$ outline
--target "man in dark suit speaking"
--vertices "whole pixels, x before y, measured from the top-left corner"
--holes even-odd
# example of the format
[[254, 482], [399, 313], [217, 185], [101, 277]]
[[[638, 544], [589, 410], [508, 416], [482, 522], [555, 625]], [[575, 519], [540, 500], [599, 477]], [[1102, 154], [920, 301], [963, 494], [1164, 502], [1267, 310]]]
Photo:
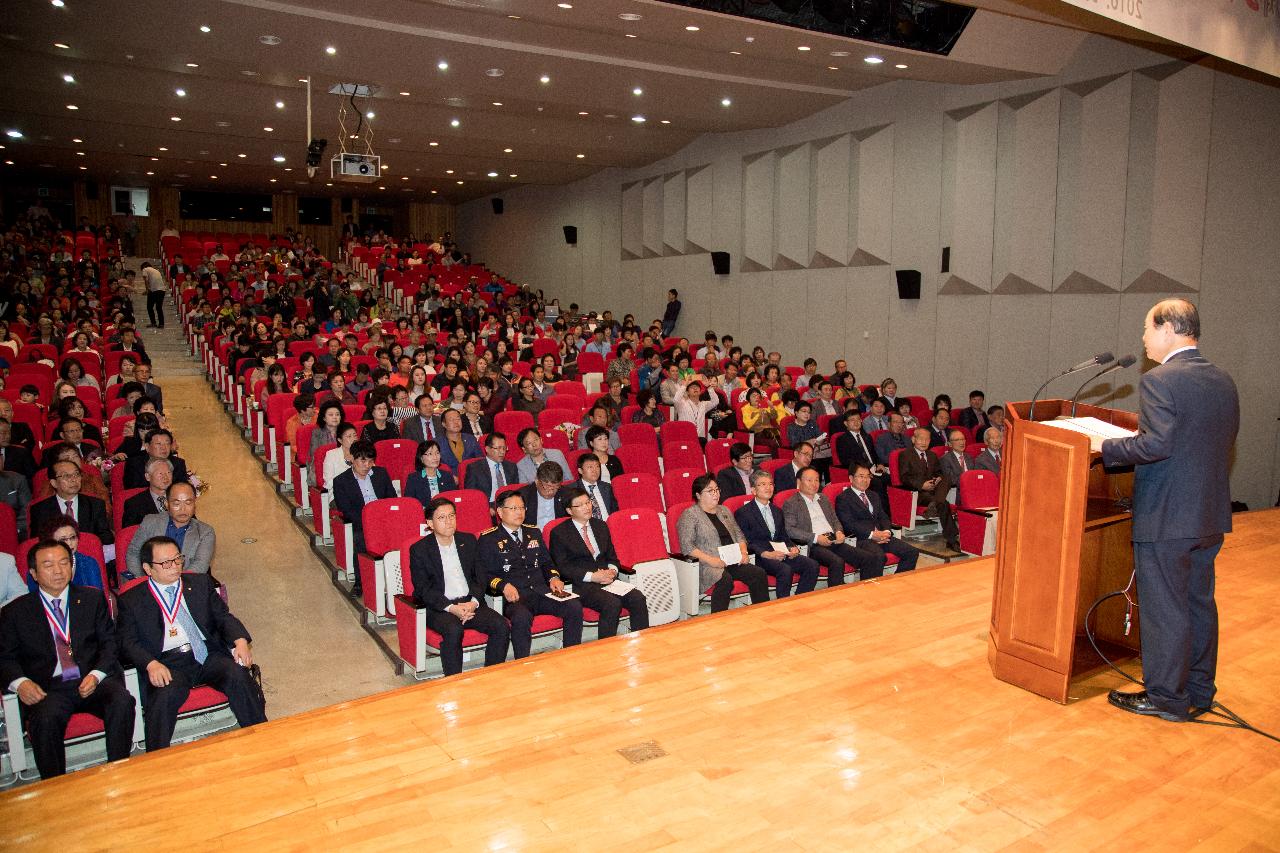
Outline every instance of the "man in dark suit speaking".
[[1233, 379], [1199, 353], [1200, 320], [1195, 306], [1183, 298], [1160, 301], [1145, 317], [1143, 341], [1147, 357], [1158, 363], [1140, 381], [1139, 431], [1134, 437], [1093, 441], [1107, 466], [1135, 465], [1133, 520], [1134, 557], [1141, 618], [1142, 663], [1146, 690], [1135, 693], [1110, 692], [1109, 702], [1127, 711], [1181, 722], [1209, 708], [1214, 701], [1218, 627], [1214, 588], [1214, 560], [1230, 527], [1229, 454], [1239, 427], [1239, 401]]

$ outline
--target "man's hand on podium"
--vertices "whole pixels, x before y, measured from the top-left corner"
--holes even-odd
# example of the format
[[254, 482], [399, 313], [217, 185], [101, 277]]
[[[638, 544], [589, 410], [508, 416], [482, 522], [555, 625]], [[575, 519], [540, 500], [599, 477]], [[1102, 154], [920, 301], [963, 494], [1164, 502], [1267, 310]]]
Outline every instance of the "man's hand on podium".
[[1089, 435], [1090, 445], [1090, 451], [1101, 453], [1103, 442], [1107, 440], [1105, 437], [1097, 435]]

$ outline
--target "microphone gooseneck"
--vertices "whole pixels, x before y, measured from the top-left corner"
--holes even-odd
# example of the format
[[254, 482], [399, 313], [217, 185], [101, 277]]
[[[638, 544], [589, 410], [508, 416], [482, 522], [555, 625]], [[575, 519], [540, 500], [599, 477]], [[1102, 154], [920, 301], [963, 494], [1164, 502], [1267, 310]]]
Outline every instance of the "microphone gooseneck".
[[1078, 404], [1078, 398], [1085, 388], [1092, 383], [1103, 376], [1112, 372], [1129, 367], [1136, 362], [1136, 358], [1132, 355], [1126, 355], [1116, 362], [1105, 368], [1094, 375], [1084, 382], [1077, 390], [1071, 399], [1072, 403], [1071, 413], [1071, 417], [1075, 417]]
[[1114, 360], [1113, 354], [1109, 351], [1105, 351], [1083, 362], [1065, 370], [1051, 377], [1040, 387], [1032, 398], [1029, 416], [1029, 420], [1034, 420], [1035, 405], [1040, 395], [1048, 386], [1052, 382], [1061, 377], [1102, 364], [1107, 364]]

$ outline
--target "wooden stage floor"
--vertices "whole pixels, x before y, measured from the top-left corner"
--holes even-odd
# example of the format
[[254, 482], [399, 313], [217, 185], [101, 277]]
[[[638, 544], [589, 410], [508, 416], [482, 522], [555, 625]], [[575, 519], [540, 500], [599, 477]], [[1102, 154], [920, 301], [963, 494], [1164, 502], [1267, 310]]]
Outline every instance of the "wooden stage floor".
[[[1122, 680], [1104, 671], [1081, 684], [1072, 703], [1063, 707], [992, 679], [986, 659], [993, 564], [988, 558], [734, 611], [358, 700], [10, 792], [0, 798], [0, 849], [131, 847], [256, 850], [366, 848], [561, 850], [674, 848], [758, 850], [945, 849], [1280, 849], [1280, 745], [1246, 732], [1135, 717], [1109, 707], [1104, 692]], [[1280, 510], [1241, 515], [1217, 563], [1222, 642], [1218, 698], [1263, 730], [1280, 732], [1280, 575]], [[617, 751], [647, 743], [666, 754], [634, 765]]]

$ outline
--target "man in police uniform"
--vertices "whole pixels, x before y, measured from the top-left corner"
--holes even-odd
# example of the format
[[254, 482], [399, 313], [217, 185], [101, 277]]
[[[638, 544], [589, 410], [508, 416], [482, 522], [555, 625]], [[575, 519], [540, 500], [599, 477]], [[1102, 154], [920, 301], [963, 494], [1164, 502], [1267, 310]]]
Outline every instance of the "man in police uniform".
[[484, 577], [487, 593], [503, 597], [503, 613], [511, 623], [511, 643], [516, 659], [530, 655], [532, 622], [535, 615], [551, 615], [563, 620], [563, 646], [574, 646], [581, 642], [583, 614], [581, 601], [576, 597], [560, 598], [567, 593], [536, 526], [523, 524], [525, 512], [524, 500], [518, 492], [507, 492], [499, 496], [496, 506], [500, 524], [479, 536], [478, 563]]

